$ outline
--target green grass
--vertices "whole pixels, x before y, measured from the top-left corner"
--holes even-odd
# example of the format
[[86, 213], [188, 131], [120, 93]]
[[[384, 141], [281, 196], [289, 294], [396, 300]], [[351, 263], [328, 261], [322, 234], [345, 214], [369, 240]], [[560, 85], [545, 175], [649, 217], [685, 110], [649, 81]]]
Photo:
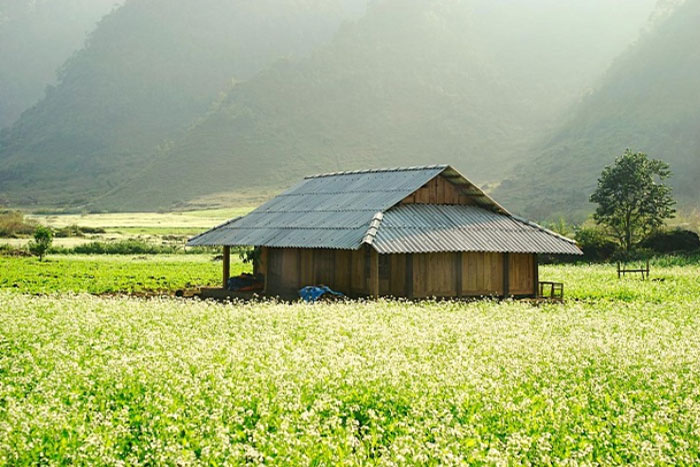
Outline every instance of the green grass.
[[682, 258], [656, 260], [651, 267], [651, 280], [643, 281], [638, 276], [630, 276], [626, 279], [618, 280], [615, 265], [589, 265], [545, 266], [541, 267], [540, 276], [541, 280], [550, 280], [565, 283], [565, 294], [567, 299], [588, 301], [642, 303], [655, 303], [662, 304], [677, 298], [691, 299], [700, 301], [700, 265], [696, 263], [685, 263]]
[[[694, 464], [700, 459], [700, 266], [653, 265], [652, 276], [664, 281], [617, 280], [613, 266], [546, 266], [541, 278], [566, 281], [569, 302], [536, 307], [523, 302], [364, 302], [310, 305], [268, 302], [225, 304], [166, 298], [99, 297], [58, 293], [36, 296], [0, 289], [0, 465], [71, 464], [183, 465], [194, 464], [358, 465], [373, 464]], [[209, 258], [181, 256], [126, 260], [122, 257], [57, 259], [46, 265], [23, 259], [0, 259], [0, 270], [30, 279], [26, 291], [84, 291], [84, 273], [95, 274], [103, 285], [113, 276], [132, 284], [149, 275], [171, 277], [171, 281], [192, 281], [180, 275], [195, 274], [216, 284], [221, 268]], [[55, 268], [60, 278], [42, 276], [43, 267]]]
[[[219, 286], [221, 279], [221, 262], [212, 261], [212, 255], [158, 255], [157, 257], [139, 256], [119, 256], [115, 257], [103, 256], [50, 256], [46, 262], [41, 263], [35, 258], [18, 258], [0, 257], [0, 289], [10, 289], [24, 293], [34, 294], [39, 293], [82, 292], [94, 294], [117, 293], [171, 292], [179, 289], [203, 286]], [[237, 262], [233, 255], [232, 274], [238, 274], [247, 268], [241, 263]]]

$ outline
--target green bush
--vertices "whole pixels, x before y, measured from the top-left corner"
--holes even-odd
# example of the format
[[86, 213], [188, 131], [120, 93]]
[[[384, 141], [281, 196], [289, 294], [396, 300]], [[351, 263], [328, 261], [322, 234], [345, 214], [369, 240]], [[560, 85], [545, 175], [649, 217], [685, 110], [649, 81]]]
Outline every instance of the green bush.
[[662, 230], [653, 234], [640, 244], [643, 248], [651, 250], [657, 253], [665, 254], [672, 253], [686, 253], [700, 251], [700, 237], [695, 232], [679, 228], [669, 230]]
[[97, 241], [67, 249], [65, 248], [56, 248], [51, 251], [55, 254], [73, 254], [96, 255], [137, 255], [142, 254], [146, 255], [167, 254], [173, 254], [183, 252], [180, 248], [173, 246], [167, 246], [157, 245], [138, 240], [123, 240], [116, 242], [101, 242]]
[[102, 234], [107, 232], [101, 228], [96, 228], [79, 226], [74, 224], [74, 225], [67, 226], [56, 230], [55, 235], [56, 238], [62, 238], [83, 237], [88, 234]]
[[612, 258], [618, 249], [618, 245], [609, 239], [601, 229], [592, 227], [581, 227], [576, 233], [575, 239], [582, 250], [584, 254], [584, 259], [590, 261], [606, 261]]

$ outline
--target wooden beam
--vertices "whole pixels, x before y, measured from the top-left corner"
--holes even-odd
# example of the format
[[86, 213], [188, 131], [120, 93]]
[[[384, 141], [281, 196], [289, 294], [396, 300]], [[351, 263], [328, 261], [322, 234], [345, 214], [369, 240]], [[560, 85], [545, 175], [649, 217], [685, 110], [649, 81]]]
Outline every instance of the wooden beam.
[[506, 298], [510, 296], [510, 253], [503, 253], [503, 285], [504, 297]]
[[269, 247], [262, 247], [261, 250], [260, 256], [263, 267], [261, 272], [262, 272], [264, 279], [263, 294], [266, 294], [268, 289], [269, 265]]
[[379, 255], [376, 251], [372, 250], [370, 254], [371, 260], [370, 285], [371, 295], [373, 299], [378, 299], [380, 295], [379, 278]]
[[455, 254], [456, 280], [456, 297], [463, 297], [463, 259], [464, 255], [462, 251]]
[[223, 288], [228, 290], [228, 282], [230, 278], [230, 246], [224, 246], [223, 249]]
[[406, 262], [405, 271], [406, 275], [405, 280], [405, 294], [406, 298], [411, 299], [413, 298], [413, 287], [414, 283], [413, 268], [413, 264], [414, 254], [405, 254]]
[[534, 269], [533, 273], [534, 277], [534, 297], [538, 299], [539, 291], [539, 259], [537, 254], [533, 254], [533, 259]]
[[353, 267], [354, 255], [352, 251], [348, 251], [347, 253], [348, 257], [348, 272], [347, 270], [348, 276], [348, 295], [351, 295], [353, 292], [353, 275], [354, 270]]
[[372, 264], [371, 247], [365, 245], [364, 260], [364, 282], [363, 287], [366, 294], [371, 295], [371, 291], [372, 287], [371, 282], [372, 268]]
[[297, 272], [296, 270], [297, 278], [297, 288], [298, 290], [305, 286], [302, 282], [302, 249], [296, 249], [297, 255]]

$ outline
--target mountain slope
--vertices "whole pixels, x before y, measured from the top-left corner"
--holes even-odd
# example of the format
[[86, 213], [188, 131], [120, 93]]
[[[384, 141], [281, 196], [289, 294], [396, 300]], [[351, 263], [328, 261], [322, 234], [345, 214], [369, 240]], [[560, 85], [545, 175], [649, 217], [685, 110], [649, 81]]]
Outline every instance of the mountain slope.
[[540, 218], [561, 214], [580, 218], [592, 209], [587, 200], [603, 167], [611, 162], [627, 148], [640, 151], [669, 162], [675, 175], [672, 181], [682, 205], [689, 207], [700, 207], [700, 185], [696, 182], [700, 176], [700, 68], [700, 0], [688, 0], [614, 63], [596, 91], [579, 105], [565, 124], [549, 139], [532, 151], [539, 156], [532, 162], [516, 169], [517, 175], [504, 182], [495, 195], [509, 201], [525, 214]]
[[362, 4], [363, 0], [202, 0], [131, 0], [102, 20], [85, 47], [64, 65], [58, 85], [41, 101], [0, 137], [0, 197], [15, 203], [47, 205], [81, 204], [133, 175], [159, 145], [181, 132], [206, 111], [232, 80], [246, 80], [281, 57], [302, 56], [333, 35], [343, 20], [351, 15], [346, 9]]
[[122, 0], [13, 0], [0, 3], [0, 128], [11, 125], [23, 112], [41, 98], [47, 85], [55, 83], [56, 71], [73, 53], [81, 48], [88, 34], [92, 31], [99, 20]]
[[114, 209], [159, 208], [213, 193], [282, 186], [305, 174], [354, 168], [450, 162], [480, 181], [498, 179], [519, 152], [556, 119], [559, 112], [581, 92], [635, 36], [651, 10], [653, 1], [645, 2], [564, 2], [549, 0], [516, 3], [487, 0], [438, 0], [424, 1], [388, 0], [374, 3], [363, 20], [344, 28], [330, 44], [305, 61], [282, 63], [244, 83], [234, 86], [223, 101], [199, 124], [159, 154], [155, 162], [133, 181], [97, 201], [98, 206]]

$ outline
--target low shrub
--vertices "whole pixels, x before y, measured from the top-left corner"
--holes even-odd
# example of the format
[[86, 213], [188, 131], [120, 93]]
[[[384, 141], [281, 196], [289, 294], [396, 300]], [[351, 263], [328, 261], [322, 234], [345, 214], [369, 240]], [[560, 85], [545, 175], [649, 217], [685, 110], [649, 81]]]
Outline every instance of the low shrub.
[[[187, 247], [184, 251], [185, 254], [191, 254], [195, 255], [206, 254], [215, 254], [213, 255], [221, 254], [223, 248], [215, 246], [198, 246], [194, 247]], [[232, 253], [233, 255], [233, 248]]]
[[96, 241], [70, 248], [54, 248], [51, 252], [55, 254], [73, 254], [96, 255], [138, 255], [142, 254], [147, 255], [182, 253], [182, 249], [175, 246], [169, 246], [157, 245], [138, 240], [123, 240], [115, 242], [102, 242]]
[[662, 230], [653, 234], [642, 243], [641, 247], [652, 251], [656, 253], [666, 254], [671, 253], [687, 253], [700, 251], [700, 236], [695, 232], [679, 228], [669, 230]]
[[83, 237], [89, 234], [103, 234], [107, 232], [101, 228], [86, 227], [80, 226], [74, 224], [55, 230], [55, 238], [64, 238]]
[[12, 238], [12, 237], [33, 235], [38, 223], [26, 220], [24, 215], [21, 211], [11, 210], [7, 210], [3, 211], [0, 211], [0, 237]]
[[607, 237], [604, 232], [597, 228], [591, 227], [581, 227], [576, 233], [575, 239], [582, 250], [584, 254], [584, 259], [588, 261], [606, 261], [612, 258], [618, 249], [618, 245]]

